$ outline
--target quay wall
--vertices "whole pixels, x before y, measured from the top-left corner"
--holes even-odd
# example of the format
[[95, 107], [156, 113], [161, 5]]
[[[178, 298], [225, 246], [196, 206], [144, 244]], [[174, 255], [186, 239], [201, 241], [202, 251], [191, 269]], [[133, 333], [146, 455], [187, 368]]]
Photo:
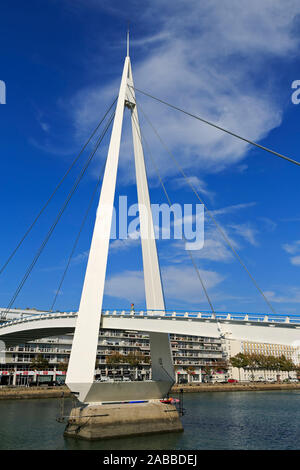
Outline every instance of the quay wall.
[[[258, 383], [246, 383], [224, 384], [206, 384], [180, 385], [173, 386], [171, 393], [179, 393], [181, 389], [186, 393], [210, 392], [247, 391], [257, 391], [300, 390], [300, 383], [274, 383], [270, 384]], [[11, 387], [5, 386], [0, 389], [0, 399], [20, 399], [51, 398], [61, 398], [63, 393], [66, 398], [71, 396], [69, 389], [65, 386], [57, 387]]]
[[3, 386], [3, 388], [0, 388], [0, 399], [25, 399], [30, 398], [28, 399], [43, 398], [61, 398], [63, 393], [65, 397], [71, 396], [69, 389], [65, 386], [57, 387], [19, 387], [15, 387]]
[[187, 384], [181, 385], [177, 385], [172, 388], [172, 393], [178, 393], [182, 389], [184, 393], [207, 392], [242, 391], [265, 391], [288, 390], [300, 390], [300, 383], [272, 383], [268, 384], [255, 382], [257, 383], [253, 383], [215, 384], [195, 384], [191, 385]]

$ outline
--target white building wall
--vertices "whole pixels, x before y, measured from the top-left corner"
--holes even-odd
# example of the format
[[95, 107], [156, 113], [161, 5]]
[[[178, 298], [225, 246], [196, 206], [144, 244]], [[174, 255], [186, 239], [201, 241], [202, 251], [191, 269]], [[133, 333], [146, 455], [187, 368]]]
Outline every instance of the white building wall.
[[[225, 350], [227, 354], [228, 360], [240, 353], [253, 353], [278, 356], [285, 355], [286, 359], [291, 359], [295, 365], [300, 365], [300, 350], [299, 346], [293, 346], [289, 345], [261, 343], [245, 341], [231, 340], [227, 339], [225, 342]], [[286, 379], [296, 379], [298, 374], [294, 371], [289, 372], [285, 371], [261, 370], [238, 369], [230, 366], [228, 372], [231, 379], [237, 380], [242, 382], [257, 381], [277, 381], [278, 377], [282, 381]]]

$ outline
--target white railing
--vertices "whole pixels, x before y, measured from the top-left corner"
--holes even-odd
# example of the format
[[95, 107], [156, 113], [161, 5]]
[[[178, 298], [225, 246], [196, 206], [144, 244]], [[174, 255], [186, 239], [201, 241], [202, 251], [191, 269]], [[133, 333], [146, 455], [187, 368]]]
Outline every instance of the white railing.
[[[272, 314], [268, 315], [259, 313], [247, 313], [209, 312], [179, 311], [143, 310], [139, 311], [125, 310], [103, 310], [102, 315], [106, 317], [122, 317], [139, 319], [156, 318], [162, 318], [172, 320], [174, 319], [188, 321], [199, 320], [203, 321], [224, 322], [246, 322], [247, 324], [258, 323], [290, 324], [292, 326], [300, 325], [300, 315], [296, 315]], [[51, 320], [65, 318], [73, 318], [77, 316], [77, 312], [60, 312], [50, 313], [36, 314], [16, 320], [9, 320], [0, 324], [0, 329], [5, 327], [23, 323], [27, 323], [35, 321]], [[26, 311], [24, 311], [24, 315], [26, 315]]]

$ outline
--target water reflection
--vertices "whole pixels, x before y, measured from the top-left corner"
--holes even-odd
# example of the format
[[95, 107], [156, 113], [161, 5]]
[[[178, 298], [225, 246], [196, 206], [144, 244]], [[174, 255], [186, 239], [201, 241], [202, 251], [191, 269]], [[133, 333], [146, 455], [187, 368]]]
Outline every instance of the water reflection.
[[[220, 449], [299, 449], [300, 445], [300, 393], [296, 391], [275, 391], [273, 392], [227, 392], [191, 393], [184, 396], [184, 406], [188, 412], [183, 418], [185, 433], [144, 436], [92, 442], [63, 437], [64, 425], [59, 423], [55, 420], [59, 413], [59, 399], [13, 400], [0, 400], [0, 449], [71, 449], [116, 450], [141, 449], [145, 450]], [[66, 400], [66, 414], [72, 405], [71, 400]]]

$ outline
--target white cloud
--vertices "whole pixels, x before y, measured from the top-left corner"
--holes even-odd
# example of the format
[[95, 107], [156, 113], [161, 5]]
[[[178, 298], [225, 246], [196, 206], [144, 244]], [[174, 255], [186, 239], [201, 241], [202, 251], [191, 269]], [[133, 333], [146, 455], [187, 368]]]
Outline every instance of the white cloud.
[[110, 251], [122, 251], [130, 249], [137, 246], [141, 244], [141, 241], [139, 237], [139, 233], [137, 238], [133, 238], [129, 237], [125, 239], [117, 239], [113, 241], [111, 241], [110, 246]]
[[[196, 304], [205, 301], [205, 299], [202, 288], [194, 268], [180, 265], [180, 267], [173, 266], [162, 268], [162, 276], [165, 294], [167, 298], [182, 301], [187, 301], [192, 304]], [[221, 283], [224, 279], [221, 275], [214, 271], [200, 269], [200, 274], [207, 290], [210, 293], [212, 289]]]
[[39, 123], [41, 127], [43, 130], [43, 131], [48, 132], [49, 132], [50, 128], [49, 124], [48, 124], [44, 122], [40, 121]]
[[89, 250], [87, 250], [83, 252], [78, 254], [72, 258], [71, 263], [74, 265], [80, 264], [86, 261], [89, 255]]
[[139, 39], [130, 39], [130, 47], [134, 49], [136, 47], [140, 47], [151, 46], [155, 43], [171, 39], [170, 32], [169, 34], [167, 30], [162, 32], [151, 36], [146, 36]]
[[257, 233], [258, 235], [258, 230], [255, 228], [248, 222], [249, 223], [240, 224], [236, 224], [230, 225], [230, 229], [231, 227], [236, 233], [247, 241], [252, 245], [256, 246], [258, 243], [256, 239]]
[[[183, 302], [188, 300], [188, 303], [195, 304], [206, 301], [205, 299], [200, 282], [193, 267], [182, 266], [178, 267], [171, 266], [162, 268], [162, 278], [166, 300]], [[143, 302], [145, 298], [143, 273], [139, 271], [123, 271], [122, 273], [113, 275], [106, 281], [105, 290], [105, 295], [122, 299], [135, 303]], [[200, 270], [201, 277], [203, 277], [205, 283], [205, 287], [210, 290], [220, 284], [224, 279], [221, 275], [214, 271], [206, 270]]]
[[[204, 244], [202, 249], [196, 249], [198, 245], [195, 245], [192, 255], [194, 259], [221, 262], [230, 262], [233, 258], [233, 254], [229, 247], [219, 233], [215, 229], [210, 229], [205, 232]], [[169, 250], [164, 252], [163, 255], [164, 260], [173, 264], [180, 264], [190, 258], [187, 250], [185, 250], [185, 243], [181, 241], [177, 241], [171, 245]], [[237, 243], [231, 239], [230, 240], [233, 246], [237, 249]], [[203, 244], [199, 244], [200, 247]]]
[[245, 209], [252, 207], [256, 205], [256, 202], [252, 202], [248, 203], [243, 203], [227, 206], [226, 206], [222, 208], [211, 211], [212, 215], [215, 216], [225, 215], [229, 214]]
[[300, 252], [300, 240], [296, 240], [295, 242], [283, 244], [283, 248], [287, 253], [291, 254], [295, 254]]
[[293, 286], [289, 286], [284, 289], [284, 290], [281, 288], [279, 293], [278, 293], [274, 291], [265, 291], [264, 293], [268, 299], [272, 302], [281, 303], [300, 303], [300, 288], [298, 287]]
[[214, 199], [213, 198], [215, 194], [207, 188], [207, 184], [204, 180], [199, 178], [199, 177], [195, 175], [193, 176], [188, 176], [187, 180], [183, 177], [176, 178], [172, 179], [172, 185], [177, 188], [175, 189], [183, 188], [188, 190], [190, 188], [189, 184], [199, 192], [210, 199]]
[[299, 266], [300, 266], [300, 240], [296, 240], [295, 242], [283, 244], [282, 247], [286, 253], [290, 254], [288, 255], [294, 255], [289, 258], [292, 265]]
[[[143, 53], [143, 58], [132, 64], [136, 86], [153, 93], [157, 96], [198, 114], [248, 138], [258, 141], [281, 123], [284, 100], [280, 101], [275, 75], [270, 62], [286, 60], [297, 52], [298, 42], [297, 35], [293, 33], [293, 25], [300, 12], [299, 2], [295, 0], [277, 1], [270, 0], [249, 2], [233, 0], [220, 2], [213, 0], [208, 3], [191, 0], [187, 8], [186, 1], [179, 0], [175, 6], [166, 0], [154, 0], [141, 11], [132, 0], [127, 6], [133, 19], [138, 15], [140, 27], [144, 27], [146, 32], [156, 17], [156, 29], [152, 36], [148, 34], [135, 39], [132, 29], [133, 47]], [[216, 171], [240, 161], [248, 151], [248, 145], [218, 131], [138, 95], [159, 131], [180, 160], [181, 166], [194, 172], [199, 168], [205, 171]], [[78, 92], [72, 103], [72, 112], [77, 129], [90, 128], [99, 116], [99, 112], [118, 89], [119, 83], [118, 77], [113, 84], [92, 86]], [[165, 175], [177, 174], [168, 157], [162, 158], [159, 150], [160, 171]], [[113, 9], [105, 2], [93, 2], [100, 8], [108, 8], [110, 13], [123, 16], [122, 4], [117, 2]], [[120, 160], [124, 172], [132, 155], [127, 148], [129, 135], [124, 131], [126, 157]], [[151, 147], [157, 148], [159, 142], [150, 138]]]
[[110, 276], [106, 281], [105, 286], [105, 295], [107, 295], [116, 298], [125, 299], [131, 303], [136, 303], [143, 302], [145, 298], [144, 284], [143, 273], [140, 271], [124, 271], [118, 274]]
[[205, 237], [204, 245], [202, 249], [198, 251], [193, 251], [193, 256], [199, 259], [221, 262], [227, 262], [232, 260], [233, 256], [232, 252], [228, 246], [221, 237], [216, 231], [211, 231], [209, 235]]
[[[203, 248], [193, 250], [193, 256], [195, 259], [220, 262], [231, 262], [234, 256], [230, 247], [223, 237], [210, 217], [206, 213], [205, 218], [204, 243]], [[249, 222], [238, 224], [219, 224], [227, 238], [234, 249], [240, 251], [243, 247], [242, 240], [254, 246], [258, 245], [257, 236], [259, 232], [255, 226]], [[164, 252], [164, 257], [168, 262], [178, 264], [187, 258], [188, 253], [184, 251], [184, 244], [180, 241], [171, 244], [171, 252]], [[227, 216], [246, 209], [255, 205], [254, 201], [253, 203], [244, 203], [228, 206], [212, 211], [213, 216]], [[174, 250], [176, 250], [176, 256], [174, 256]]]
[[267, 231], [273, 232], [276, 229], [278, 224], [274, 221], [267, 217], [259, 217], [259, 220], [263, 225], [264, 230]]
[[[208, 215], [205, 218], [204, 245], [202, 249], [194, 249], [193, 256], [198, 259], [204, 259], [212, 261], [227, 262], [232, 260], [233, 256], [232, 251]], [[257, 239], [258, 231], [250, 222], [240, 224], [230, 224], [226, 225], [222, 224], [222, 229], [230, 243], [236, 250], [242, 248], [240, 241], [241, 239], [254, 246], [258, 245]], [[174, 264], [181, 263], [183, 259], [186, 259], [188, 255], [184, 248], [184, 240], [180, 240], [174, 241], [172, 237], [171, 243], [163, 253], [163, 258]], [[112, 251], [128, 250], [141, 244], [139, 232], [135, 231], [127, 239], [121, 240], [115, 240], [111, 242], [110, 247]], [[212, 211], [213, 215], [223, 216], [227, 216], [246, 209], [256, 204], [254, 203], [239, 204], [228, 206]], [[171, 221], [172, 226], [182, 225], [184, 223], [195, 222], [195, 215], [193, 215]], [[155, 226], [155, 232], [162, 240], [162, 233], [166, 236], [170, 234], [168, 229]], [[199, 246], [202, 247], [202, 237]], [[174, 249], [177, 253], [174, 257]]]

